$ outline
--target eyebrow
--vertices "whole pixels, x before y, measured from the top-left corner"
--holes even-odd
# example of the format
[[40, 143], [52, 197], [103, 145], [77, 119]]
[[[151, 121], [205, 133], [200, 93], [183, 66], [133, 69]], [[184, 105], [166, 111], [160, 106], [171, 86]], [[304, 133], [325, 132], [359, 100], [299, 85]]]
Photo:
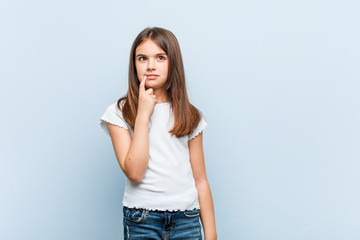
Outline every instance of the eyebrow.
[[[166, 53], [159, 53], [155, 54], [155, 56], [164, 55], [166, 55]], [[139, 53], [141, 54], [137, 54], [136, 57], [143, 56], [147, 56], [145, 54]]]

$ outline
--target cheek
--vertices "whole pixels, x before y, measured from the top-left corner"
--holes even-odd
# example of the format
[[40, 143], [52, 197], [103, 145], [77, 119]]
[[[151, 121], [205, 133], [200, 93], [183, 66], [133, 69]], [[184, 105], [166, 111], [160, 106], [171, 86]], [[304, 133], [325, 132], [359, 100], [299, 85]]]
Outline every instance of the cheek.
[[144, 67], [140, 64], [136, 64], [135, 66], [137, 75], [140, 75], [144, 73], [145, 71]]
[[135, 64], [135, 67], [137, 71], [141, 71], [141, 66], [139, 64]]
[[168, 64], [164, 64], [163, 66], [163, 70], [162, 71], [167, 74], [168, 72]]

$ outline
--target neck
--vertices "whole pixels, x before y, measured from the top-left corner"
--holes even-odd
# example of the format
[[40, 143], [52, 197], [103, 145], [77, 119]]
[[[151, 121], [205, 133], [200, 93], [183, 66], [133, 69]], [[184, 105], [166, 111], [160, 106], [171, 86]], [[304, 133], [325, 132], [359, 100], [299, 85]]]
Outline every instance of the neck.
[[166, 92], [159, 90], [155, 89], [153, 92], [153, 93], [156, 97], [157, 101], [157, 103], [162, 103], [170, 101], [168, 100]]

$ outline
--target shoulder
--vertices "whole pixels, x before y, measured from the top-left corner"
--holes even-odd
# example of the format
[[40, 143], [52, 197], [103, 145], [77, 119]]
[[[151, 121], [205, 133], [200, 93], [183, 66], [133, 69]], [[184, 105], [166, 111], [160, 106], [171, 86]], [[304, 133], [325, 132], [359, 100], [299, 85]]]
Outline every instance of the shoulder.
[[190, 105], [192, 109], [192, 113], [197, 115], [198, 114], [200, 115], [200, 119], [202, 119], [206, 120], [205, 114], [204, 113], [201, 109], [196, 106], [192, 104], [190, 104]]
[[198, 110], [202, 120], [206, 121], [206, 117], [204, 113], [199, 109]]
[[206, 118], [203, 112], [197, 108], [196, 108], [198, 111], [200, 115], [200, 120], [196, 127], [195, 128], [192, 132], [192, 133], [188, 135], [188, 141], [189, 141], [199, 135], [206, 127], [208, 125], [207, 122]]
[[122, 117], [122, 109], [124, 105], [125, 101], [126, 100], [122, 100], [118, 105], [118, 101], [115, 102], [109, 105], [106, 109], [106, 111], [112, 112], [113, 113], [117, 115]]
[[129, 127], [128, 123], [124, 120], [121, 109], [123, 105], [124, 101], [123, 101], [120, 103], [121, 105], [119, 109], [118, 102], [116, 101], [108, 106], [105, 111], [100, 120], [101, 127], [105, 130], [106, 133], [110, 133], [109, 132], [107, 124], [108, 123], [122, 127], [126, 129], [129, 129]]

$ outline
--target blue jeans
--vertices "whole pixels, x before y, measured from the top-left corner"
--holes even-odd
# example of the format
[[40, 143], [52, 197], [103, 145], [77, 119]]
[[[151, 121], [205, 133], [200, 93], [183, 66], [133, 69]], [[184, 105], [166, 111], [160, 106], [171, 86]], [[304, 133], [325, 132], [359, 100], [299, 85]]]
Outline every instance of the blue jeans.
[[124, 236], [124, 240], [176, 240], [186, 240], [184, 239], [193, 240], [201, 240], [202, 238], [200, 221], [200, 212], [198, 209], [192, 210], [169, 212], [171, 211], [153, 211], [144, 209], [130, 208], [123, 206], [123, 214]]

